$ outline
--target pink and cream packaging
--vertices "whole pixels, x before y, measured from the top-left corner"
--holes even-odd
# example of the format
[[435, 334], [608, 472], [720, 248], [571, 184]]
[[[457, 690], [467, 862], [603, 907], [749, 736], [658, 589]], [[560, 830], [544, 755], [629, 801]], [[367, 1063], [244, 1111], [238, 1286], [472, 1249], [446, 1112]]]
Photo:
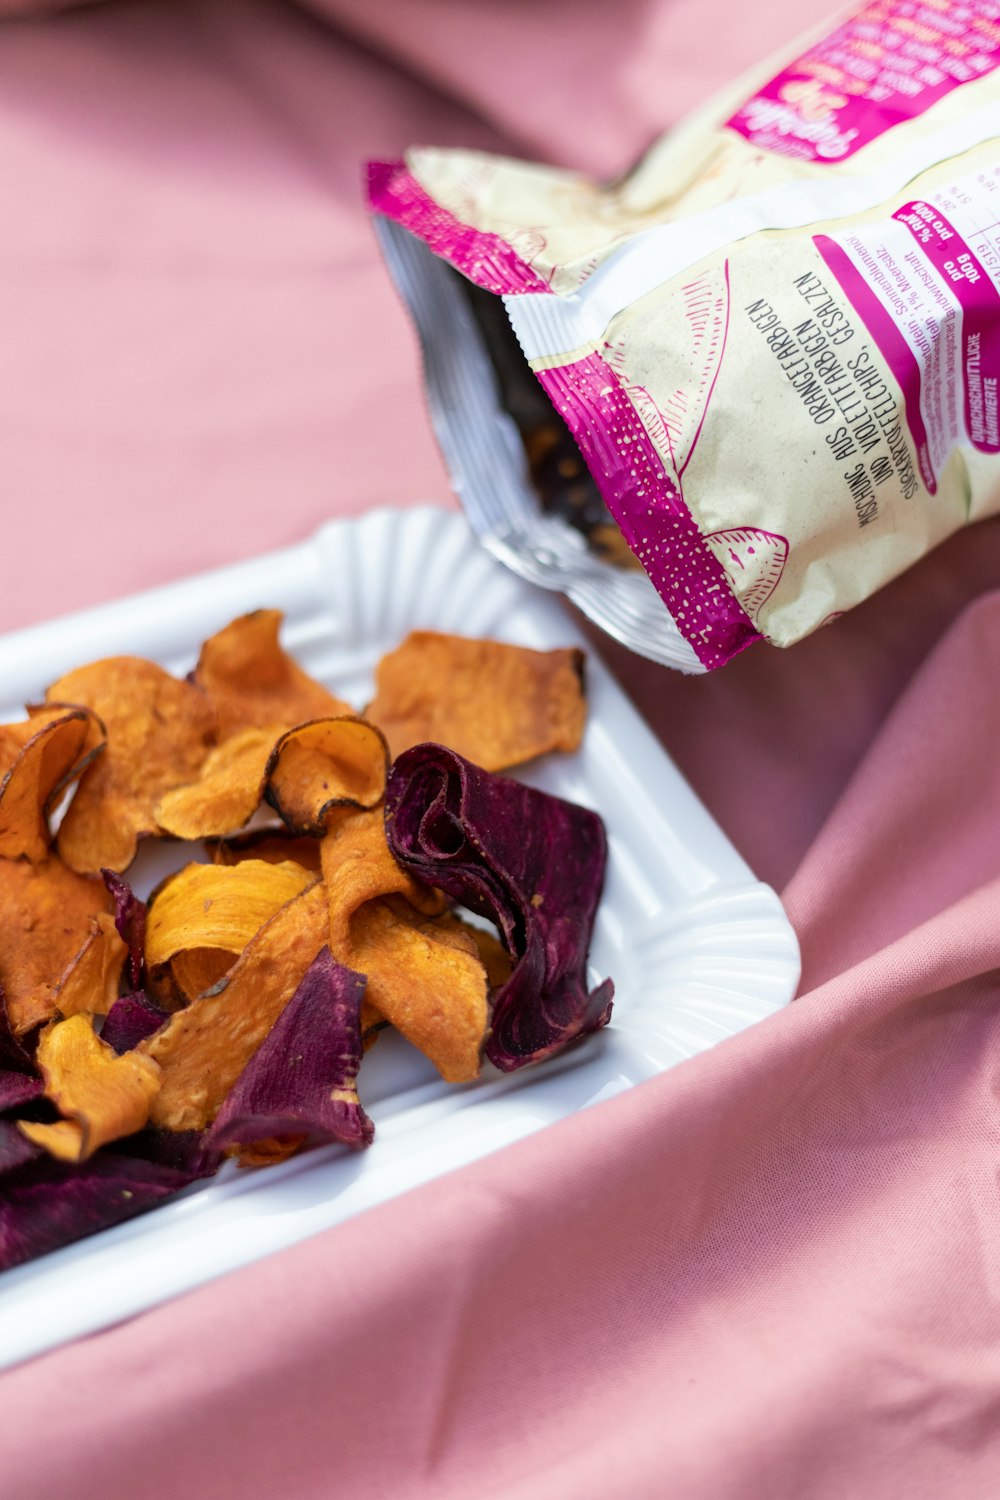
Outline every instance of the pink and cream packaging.
[[851, 608], [956, 530], [1000, 508], [1000, 5], [985, 0], [875, 0], [669, 133], [623, 181], [605, 187], [576, 174], [473, 152], [413, 148], [403, 161], [370, 165], [367, 187], [390, 265], [422, 333], [434, 422], [463, 504], [498, 553], [551, 587], [576, 582], [583, 607], [602, 587], [592, 560], [560, 550], [545, 522], [531, 537], [524, 467], [464, 313], [442, 279], [456, 271], [501, 299], [525, 359], [575, 438], [609, 508], [667, 611], [668, 649], [649, 650], [649, 610], [621, 605], [608, 629], [632, 646], [689, 671], [718, 667], [760, 637], [786, 647]]

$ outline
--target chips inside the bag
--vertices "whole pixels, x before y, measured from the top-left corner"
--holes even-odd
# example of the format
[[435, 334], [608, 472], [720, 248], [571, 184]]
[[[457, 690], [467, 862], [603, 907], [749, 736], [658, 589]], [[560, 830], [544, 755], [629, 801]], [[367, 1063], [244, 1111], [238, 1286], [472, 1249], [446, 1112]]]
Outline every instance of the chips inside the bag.
[[0, 858], [24, 857], [36, 862], [45, 858], [50, 841], [47, 815], [58, 797], [104, 747], [104, 730], [98, 719], [86, 709], [55, 707], [37, 711], [23, 722], [0, 726]]
[[92, 919], [111, 911], [113, 903], [101, 880], [75, 873], [54, 856], [40, 863], [0, 859], [0, 907], [5, 915], [0, 943], [0, 983], [4, 990], [10, 1027], [15, 1036], [23, 1036], [56, 1013], [56, 987], [92, 934]]
[[551, 750], [573, 751], [580, 745], [585, 719], [582, 652], [572, 648], [542, 652], [490, 640], [478, 640], [427, 631], [413, 631], [397, 649], [382, 658], [376, 670], [376, 697], [365, 712], [385, 732], [393, 757], [417, 743], [432, 741], [444, 743], [487, 771], [515, 766]]
[[115, 657], [79, 668], [52, 685], [47, 694], [48, 701], [77, 703], [94, 711], [107, 727], [107, 746], [84, 773], [58, 832], [60, 856], [73, 870], [95, 872], [105, 867], [120, 872], [132, 862], [139, 839], [157, 831], [155, 808], [166, 790], [194, 779], [216, 735], [216, 716], [212, 705], [198, 687], [175, 679], [154, 663], [131, 657]]
[[441, 745], [426, 744], [409, 749], [394, 763], [386, 793], [386, 830], [393, 854], [413, 877], [434, 884], [474, 911], [495, 921], [514, 962], [510, 977], [493, 996], [492, 1032], [487, 1045], [488, 1058], [505, 1072], [551, 1056], [577, 1037], [603, 1027], [611, 1017], [613, 986], [609, 980], [587, 993], [586, 962], [593, 921], [602, 888], [606, 857], [606, 839], [601, 819], [594, 812], [477, 768]]
[[[963, 526], [1000, 513], [997, 320], [1000, 38], [995, 0], [872, 0], [838, 12], [786, 53], [710, 99], [646, 150], [632, 171], [602, 184], [577, 171], [473, 150], [415, 146], [400, 160], [369, 163], [368, 194], [388, 263], [421, 335], [432, 420], [474, 531], [522, 576], [569, 593], [591, 618], [628, 647], [689, 672], [715, 669], [761, 638], [783, 648], [839, 618]], [[561, 477], [568, 512], [586, 503], [580, 460], [649, 580], [605, 565], [532, 493], [527, 473], [541, 462], [542, 493]], [[556, 475], [546, 468], [537, 435], [550, 430]], [[550, 421], [535, 415], [544, 392]]]
[[96, 1034], [90, 1019], [80, 1014], [46, 1026], [38, 1043], [37, 1061], [44, 1080], [46, 1094], [66, 1118], [52, 1125], [21, 1121], [21, 1129], [27, 1138], [61, 1160], [78, 1162], [90, 1157], [99, 1146], [142, 1129], [149, 1116], [150, 1104], [159, 1087], [159, 1067], [136, 1051], [120, 1056]]
[[[173, 1015], [168, 1025], [137, 1049], [161, 1065], [161, 1087], [150, 1112], [154, 1124], [173, 1130], [202, 1129], [213, 1120], [222, 1102], [296, 990], [310, 964], [328, 940], [328, 906], [323, 884], [315, 883], [290, 899], [253, 937], [218, 990]], [[219, 867], [204, 867], [223, 873]]]
[[283, 614], [275, 609], [261, 609], [234, 620], [204, 643], [193, 676], [196, 683], [205, 691], [217, 711], [222, 740], [245, 728], [275, 725], [290, 726], [313, 719], [353, 712], [352, 708], [306, 674], [278, 643]]

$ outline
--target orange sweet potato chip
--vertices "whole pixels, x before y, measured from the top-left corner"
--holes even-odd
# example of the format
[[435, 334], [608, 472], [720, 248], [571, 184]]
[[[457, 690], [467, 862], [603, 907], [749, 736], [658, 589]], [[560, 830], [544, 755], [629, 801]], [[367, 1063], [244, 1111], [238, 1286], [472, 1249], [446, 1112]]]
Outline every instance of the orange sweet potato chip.
[[238, 618], [203, 643], [193, 680], [205, 691], [218, 712], [221, 738], [227, 738], [240, 729], [278, 724], [289, 726], [310, 720], [354, 711], [304, 672], [278, 643], [283, 614], [276, 609], [262, 609]]
[[574, 648], [542, 652], [489, 640], [478, 640], [427, 631], [415, 631], [380, 661], [375, 674], [376, 696], [364, 714], [385, 732], [393, 758], [414, 745], [428, 740], [442, 743], [488, 771], [502, 770], [552, 750], [574, 751], [581, 743], [586, 711], [582, 677], [583, 654]]
[[424, 918], [398, 896], [367, 901], [352, 917], [346, 954], [342, 960], [367, 976], [366, 997], [371, 1005], [432, 1061], [447, 1082], [465, 1082], [478, 1078], [489, 1021], [489, 984], [478, 946], [467, 929], [447, 914], [435, 919]]
[[62, 1017], [83, 1013], [106, 1015], [118, 997], [121, 974], [128, 954], [128, 946], [117, 932], [114, 915], [102, 912], [91, 919], [90, 931], [82, 947], [55, 986], [54, 999], [56, 1009]]
[[254, 936], [217, 992], [198, 999], [137, 1049], [160, 1064], [162, 1084], [150, 1110], [153, 1124], [175, 1131], [204, 1128], [213, 1120], [225, 1097], [274, 1024], [327, 939], [328, 913], [326, 895], [321, 883], [316, 882], [287, 902]]
[[267, 725], [240, 730], [207, 755], [197, 782], [169, 791], [156, 808], [157, 821], [164, 831], [184, 839], [217, 838], [244, 826], [265, 796], [291, 828], [321, 836], [328, 810], [339, 805], [374, 806], [383, 796], [388, 763], [385, 740], [375, 727], [351, 715], [311, 721], [298, 726]]
[[231, 968], [252, 938], [284, 905], [314, 882], [315, 875], [290, 861], [279, 864], [250, 859], [233, 866], [191, 864], [163, 883], [151, 900], [147, 913], [145, 953], [147, 967], [154, 976], [169, 963], [174, 981], [184, 997], [193, 998], [215, 985]]
[[179, 681], [153, 663], [132, 656], [102, 660], [69, 673], [50, 688], [46, 700], [78, 704], [93, 710], [107, 727], [107, 748], [85, 771], [59, 830], [58, 847], [63, 860], [77, 871], [124, 870], [134, 857], [138, 840], [157, 831], [154, 809], [166, 790], [194, 779], [216, 735], [215, 711], [203, 693], [190, 683]]
[[512, 961], [508, 952], [496, 932], [465, 921], [457, 914], [450, 914], [450, 920], [458, 925], [469, 937], [475, 945], [485, 969], [490, 989], [498, 989], [511, 977]]
[[104, 727], [86, 708], [59, 708], [40, 709], [23, 722], [0, 726], [0, 857], [11, 858], [25, 857], [35, 862], [44, 859], [51, 841], [46, 815], [67, 785], [80, 774], [104, 746]]
[[194, 999], [212, 989], [228, 974], [238, 955], [223, 949], [203, 947], [184, 950], [176, 954], [169, 967], [169, 981], [165, 973], [154, 974], [150, 989], [153, 994], [165, 1001], [167, 1010], [177, 1008], [177, 1004]]
[[295, 1155], [308, 1138], [306, 1134], [267, 1138], [248, 1147], [229, 1148], [226, 1155], [237, 1155], [239, 1167], [253, 1168], [277, 1165]]
[[233, 734], [206, 756], [197, 781], [169, 790], [155, 808], [156, 821], [163, 831], [185, 840], [218, 837], [242, 828], [259, 806], [265, 791], [267, 770], [272, 751], [283, 731], [283, 725], [249, 727]]
[[267, 798], [291, 829], [320, 837], [324, 832], [328, 814], [334, 807], [350, 805], [364, 809], [375, 808], [383, 798], [388, 767], [388, 754], [384, 736], [373, 725], [353, 715], [317, 720], [288, 730], [275, 745], [268, 768]]
[[99, 1146], [141, 1130], [149, 1118], [150, 1104], [159, 1087], [159, 1070], [155, 1063], [133, 1051], [119, 1056], [95, 1034], [91, 1020], [86, 1015], [77, 1015], [49, 1024], [41, 1034], [36, 1056], [48, 1096], [66, 1118], [54, 1124], [20, 1123], [22, 1134], [60, 1159], [75, 1162], [86, 1160]]
[[33, 864], [19, 860], [0, 860], [0, 909], [3, 913], [3, 929], [0, 944], [0, 984], [5, 995], [11, 1028], [20, 1037], [55, 1014], [56, 988], [92, 934], [92, 918], [113, 911], [113, 901], [101, 880], [81, 875], [69, 869], [54, 855], [44, 862]]
[[446, 904], [441, 894], [410, 879], [393, 859], [386, 842], [381, 808], [368, 812], [346, 813], [335, 819], [321, 845], [322, 868], [329, 901], [331, 953], [342, 963], [367, 976], [366, 1001], [432, 1060], [447, 1081], [466, 1081], [477, 1076], [489, 1018], [488, 979], [474, 939], [453, 919], [441, 915]]
[[320, 870], [320, 840], [308, 835], [290, 835], [287, 831], [264, 828], [249, 831], [227, 839], [209, 839], [204, 842], [214, 864], [233, 865], [247, 859], [257, 859], [272, 863], [292, 861], [318, 874]]
[[440, 892], [418, 883], [405, 873], [390, 852], [385, 836], [383, 810], [379, 807], [369, 811], [344, 810], [332, 818], [327, 834], [320, 843], [322, 872], [329, 896], [331, 949], [335, 958], [351, 967], [341, 953], [350, 943], [350, 923], [355, 913], [367, 901], [388, 895], [402, 895], [415, 910], [426, 916], [439, 916], [449, 904]]

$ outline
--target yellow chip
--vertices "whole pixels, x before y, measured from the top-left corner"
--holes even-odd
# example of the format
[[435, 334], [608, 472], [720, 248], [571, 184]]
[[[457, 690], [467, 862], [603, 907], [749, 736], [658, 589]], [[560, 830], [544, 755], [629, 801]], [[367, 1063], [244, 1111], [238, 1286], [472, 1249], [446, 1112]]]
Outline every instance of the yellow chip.
[[107, 748], [85, 771], [58, 833], [60, 857], [75, 870], [95, 872], [104, 867], [120, 872], [132, 862], [139, 839], [157, 832], [155, 808], [166, 791], [194, 779], [216, 735], [215, 711], [198, 687], [178, 680], [153, 663], [131, 656], [98, 661], [68, 674], [48, 689], [47, 701], [82, 705], [97, 714], [107, 728]]
[[159, 1087], [159, 1069], [155, 1063], [133, 1051], [120, 1057], [94, 1033], [91, 1019], [81, 1014], [47, 1025], [39, 1041], [36, 1057], [44, 1082], [46, 1095], [66, 1118], [53, 1125], [20, 1122], [20, 1129], [29, 1139], [62, 1160], [78, 1162], [87, 1159], [99, 1146], [141, 1130], [149, 1118], [150, 1105]]
[[251, 940], [217, 993], [198, 999], [137, 1049], [160, 1064], [162, 1078], [160, 1091], [153, 1102], [151, 1117], [154, 1124], [171, 1130], [204, 1129], [214, 1118], [226, 1096], [279, 1017], [327, 938], [328, 917], [326, 895], [318, 881], [288, 902]]
[[289, 726], [318, 718], [352, 712], [352, 708], [306, 674], [278, 643], [283, 614], [276, 609], [261, 609], [231, 622], [204, 643], [193, 678], [205, 691], [218, 711], [221, 738], [227, 738], [240, 729], [278, 724]]
[[203, 763], [197, 780], [169, 791], [158, 803], [155, 810], [156, 821], [163, 831], [185, 840], [220, 837], [243, 827], [259, 806], [265, 791], [267, 769], [273, 748], [283, 732], [283, 725], [273, 725], [240, 730], [210, 752]]
[[167, 1002], [166, 1008], [175, 1009], [179, 1003], [191, 1000], [215, 988], [231, 969], [238, 955], [228, 950], [207, 947], [184, 950], [176, 954], [170, 962], [168, 972], [154, 975], [150, 987], [155, 997]]
[[245, 1147], [234, 1148], [225, 1154], [237, 1156], [239, 1166], [245, 1168], [265, 1167], [278, 1164], [290, 1158], [304, 1145], [309, 1137], [304, 1134], [271, 1137]]
[[55, 1014], [56, 988], [92, 934], [92, 919], [111, 911], [114, 904], [101, 880], [75, 873], [53, 855], [43, 863], [31, 864], [24, 861], [0, 860], [0, 909], [3, 913], [3, 934], [0, 943], [0, 986], [4, 992], [10, 1023], [15, 1035], [22, 1036]]
[[542, 652], [489, 640], [478, 640], [426, 631], [415, 631], [395, 650], [381, 659], [375, 674], [376, 696], [364, 715], [384, 731], [393, 757], [415, 744], [427, 741], [442, 743], [488, 771], [510, 768], [551, 750], [573, 751], [579, 747], [585, 723], [586, 705], [583, 690], [583, 654], [577, 649], [564, 649]]
[[85, 708], [60, 708], [38, 709], [24, 722], [0, 726], [0, 858], [24, 857], [36, 862], [45, 859], [50, 841], [47, 814], [67, 786], [80, 775], [104, 746], [104, 730], [98, 719]]
[[320, 870], [320, 840], [308, 835], [290, 835], [287, 831], [266, 828], [253, 830], [229, 839], [205, 840], [213, 863], [231, 866], [247, 859], [257, 859], [272, 863], [292, 861], [318, 874]]
[[121, 975], [128, 953], [128, 947], [118, 933], [113, 915], [103, 912], [91, 919], [91, 929], [82, 947], [56, 985], [53, 998], [56, 1010], [64, 1017], [82, 1013], [106, 1015], [118, 996]]
[[253, 937], [284, 905], [316, 880], [313, 873], [292, 862], [277, 864], [248, 859], [234, 866], [191, 864], [164, 882], [151, 899], [147, 914], [145, 949], [146, 966], [154, 977], [154, 988], [162, 995], [162, 988], [156, 981], [159, 972], [168, 963], [181, 994], [190, 999], [215, 985], [230, 968]]
[[259, 806], [264, 794], [290, 828], [321, 836], [329, 809], [340, 805], [375, 806], [383, 796], [389, 756], [383, 738], [377, 728], [354, 716], [341, 716], [290, 727], [275, 724], [241, 730], [208, 754], [197, 781], [169, 792], [157, 805], [156, 818], [164, 831], [185, 839], [216, 838], [242, 828]]
[[344, 811], [332, 818], [327, 834], [320, 843], [323, 878], [329, 895], [331, 952], [343, 963], [342, 953], [350, 946], [350, 924], [355, 912], [367, 901], [388, 895], [402, 895], [421, 915], [436, 916], [443, 912], [449, 903], [442, 893], [420, 884], [407, 875], [393, 857], [386, 840], [382, 808], [369, 811]]
[[267, 797], [288, 826], [297, 832], [306, 832], [319, 838], [324, 833], [328, 815], [336, 807], [348, 805], [371, 810], [383, 800], [389, 757], [384, 737], [373, 725], [352, 715], [314, 721], [288, 730], [276, 743], [268, 768]]
[[448, 1081], [466, 1081], [479, 1075], [481, 1051], [489, 1021], [488, 979], [475, 942], [452, 918], [440, 916], [447, 902], [441, 893], [415, 883], [395, 861], [386, 843], [381, 808], [369, 813], [347, 813], [334, 820], [321, 845], [322, 867], [329, 900], [331, 952], [337, 960], [367, 977], [366, 1002], [428, 1056]]
[[465, 1082], [478, 1078], [490, 1017], [488, 978], [476, 943], [462, 926], [446, 915], [433, 920], [422, 917], [398, 896], [367, 901], [351, 920], [349, 941], [343, 954], [334, 955], [367, 978], [366, 1000], [435, 1064], [446, 1082]]
[[512, 968], [512, 962], [509, 954], [496, 932], [465, 921], [456, 914], [449, 914], [450, 920], [458, 925], [461, 930], [465, 932], [475, 945], [485, 969], [490, 990], [498, 989], [509, 979]]

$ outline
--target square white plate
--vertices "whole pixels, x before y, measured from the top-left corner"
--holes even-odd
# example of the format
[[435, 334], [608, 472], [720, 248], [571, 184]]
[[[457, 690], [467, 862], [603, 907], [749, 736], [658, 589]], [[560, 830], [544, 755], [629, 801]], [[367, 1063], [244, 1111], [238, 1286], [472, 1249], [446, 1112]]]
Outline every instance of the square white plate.
[[[599, 810], [610, 835], [608, 876], [591, 949], [592, 982], [611, 974], [617, 987], [612, 1025], [568, 1054], [540, 1067], [459, 1087], [444, 1085], [428, 1062], [396, 1036], [384, 1036], [366, 1059], [361, 1076], [361, 1098], [377, 1124], [374, 1147], [358, 1156], [330, 1146], [261, 1172], [230, 1168], [144, 1216], [0, 1275], [0, 1369], [114, 1322], [308, 1236], [637, 1084], [769, 1014], [792, 999], [800, 970], [796, 939], [776, 895], [754, 876], [691, 791], [602, 664], [588, 647], [589, 723], [580, 753], [546, 758], [523, 772], [525, 781]], [[483, 552], [458, 514], [422, 508], [330, 523], [305, 544], [0, 639], [0, 723], [14, 719], [60, 674], [81, 662], [124, 653], [148, 656], [181, 675], [193, 665], [201, 640], [235, 616], [262, 605], [285, 610], [284, 643], [307, 670], [361, 708], [368, 699], [376, 660], [417, 626], [499, 638], [538, 648], [584, 643], [556, 596], [530, 588]], [[156, 845], [133, 866], [141, 894], [194, 851]]]

